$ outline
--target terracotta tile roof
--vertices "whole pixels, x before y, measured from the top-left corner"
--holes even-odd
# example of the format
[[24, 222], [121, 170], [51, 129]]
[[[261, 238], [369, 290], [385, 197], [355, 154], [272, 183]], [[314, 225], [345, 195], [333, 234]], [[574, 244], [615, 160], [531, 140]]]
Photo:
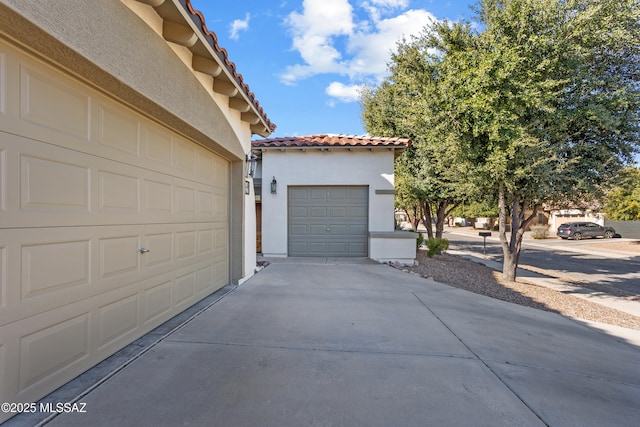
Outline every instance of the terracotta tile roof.
[[226, 66], [228, 70], [256, 108], [272, 132], [276, 129], [276, 125], [272, 123], [266, 115], [256, 99], [254, 94], [250, 91], [249, 87], [243, 80], [243, 76], [237, 72], [235, 64], [229, 60], [227, 51], [219, 46], [216, 34], [207, 28], [203, 14], [192, 7], [191, 0], [184, 0], [192, 21], [198, 26], [209, 43], [218, 56]]
[[393, 138], [364, 136], [345, 135], [319, 134], [320, 135], [301, 136], [277, 138], [272, 138], [252, 141], [253, 148], [270, 148], [323, 147], [378, 147], [405, 148], [411, 145], [411, 139], [405, 138], [391, 137]]

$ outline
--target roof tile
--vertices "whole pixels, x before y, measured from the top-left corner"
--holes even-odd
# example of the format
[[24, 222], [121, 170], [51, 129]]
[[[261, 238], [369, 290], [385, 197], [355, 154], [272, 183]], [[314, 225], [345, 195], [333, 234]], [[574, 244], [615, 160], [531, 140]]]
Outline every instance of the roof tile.
[[208, 29], [206, 25], [205, 19], [202, 13], [194, 8], [190, 0], [186, 0], [186, 4], [188, 11], [191, 15], [193, 22], [200, 26], [201, 30], [205, 36], [210, 36], [211, 46], [220, 56], [227, 68], [248, 97], [269, 127], [272, 133], [277, 126], [271, 122], [256, 99], [254, 94], [250, 91], [249, 86], [245, 83], [241, 74], [237, 72], [235, 63], [230, 61], [226, 49], [220, 47], [218, 43], [217, 35]]
[[390, 147], [405, 148], [411, 145], [411, 140], [407, 138], [391, 137], [374, 137], [365, 135], [361, 136], [338, 134], [320, 134], [316, 135], [273, 138], [252, 141], [253, 148], [285, 148], [308, 147]]

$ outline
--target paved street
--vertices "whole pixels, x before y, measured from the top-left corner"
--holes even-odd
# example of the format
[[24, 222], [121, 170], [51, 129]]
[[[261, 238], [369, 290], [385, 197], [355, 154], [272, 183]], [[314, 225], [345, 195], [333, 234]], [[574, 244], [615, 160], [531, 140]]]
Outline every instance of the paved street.
[[[619, 256], [613, 257], [609, 254], [599, 253], [591, 249], [578, 252], [576, 248], [602, 241], [589, 240], [576, 242], [558, 239], [548, 239], [543, 241], [531, 240], [524, 240], [520, 261], [520, 268], [533, 267], [534, 271], [544, 270], [546, 274], [554, 277], [567, 278], [584, 284], [595, 283], [620, 289], [640, 297], [640, 256]], [[445, 229], [445, 236], [450, 242], [450, 249], [455, 250], [469, 252], [482, 256], [483, 252], [483, 239], [478, 236], [477, 232], [471, 233], [467, 231], [461, 232], [454, 229]], [[486, 240], [486, 257], [493, 261], [502, 262], [502, 252], [496, 232]]]

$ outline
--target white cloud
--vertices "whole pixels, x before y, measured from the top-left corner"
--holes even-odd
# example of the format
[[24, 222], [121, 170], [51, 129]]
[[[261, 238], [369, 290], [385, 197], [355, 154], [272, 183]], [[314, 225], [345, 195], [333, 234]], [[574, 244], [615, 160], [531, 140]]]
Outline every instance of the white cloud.
[[409, 0], [370, 0], [361, 2], [361, 7], [367, 11], [373, 21], [376, 22], [381, 19], [381, 15], [390, 13], [397, 9], [403, 9], [408, 8]]
[[230, 38], [234, 40], [238, 40], [240, 31], [246, 31], [249, 27], [250, 15], [251, 14], [247, 13], [244, 20], [237, 19], [232, 22], [230, 26]]
[[287, 67], [286, 71], [282, 76], [282, 80], [286, 83], [291, 83], [311, 75], [322, 73], [342, 72], [344, 67], [340, 62], [341, 54], [334, 46], [335, 37], [342, 36], [348, 36], [353, 33], [354, 25], [352, 13], [353, 9], [348, 0], [304, 0], [302, 13], [293, 12], [287, 17], [286, 22], [290, 29], [293, 39], [293, 48], [298, 51], [306, 65], [296, 65]]
[[381, 80], [386, 72], [391, 53], [403, 36], [417, 35], [430, 23], [435, 20], [434, 16], [426, 10], [407, 10], [401, 13], [408, 5], [408, 0], [364, 0], [359, 3], [360, 18], [349, 0], [304, 0], [302, 12], [292, 12], [285, 21], [292, 37], [292, 48], [301, 55], [302, 63], [287, 66], [280, 78], [283, 83], [288, 84], [320, 74], [338, 74], [349, 78], [348, 84], [335, 82], [325, 89], [327, 94], [342, 101], [351, 102], [359, 99], [349, 88], [357, 88], [361, 83]]
[[350, 76], [367, 75], [379, 81], [386, 72], [391, 53], [395, 51], [398, 43], [404, 36], [417, 35], [429, 24], [436, 19], [432, 14], [424, 10], [410, 10], [402, 14], [392, 18], [382, 20], [376, 23], [374, 31], [366, 33], [356, 33], [350, 40], [347, 51], [353, 55], [349, 65]]
[[360, 97], [361, 85], [346, 85], [340, 82], [332, 82], [324, 91], [330, 96], [338, 99], [344, 102], [353, 102], [358, 101]]

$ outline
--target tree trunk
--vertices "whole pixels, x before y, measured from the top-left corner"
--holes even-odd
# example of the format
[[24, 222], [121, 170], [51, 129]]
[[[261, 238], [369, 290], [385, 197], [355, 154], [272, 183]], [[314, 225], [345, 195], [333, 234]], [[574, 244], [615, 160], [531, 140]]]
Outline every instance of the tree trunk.
[[423, 224], [426, 227], [428, 239], [432, 239], [434, 237], [433, 233], [432, 224], [432, 213], [430, 204], [426, 201], [422, 201]]
[[526, 204], [519, 194], [514, 194], [510, 195], [511, 209], [511, 232], [508, 241], [506, 233], [506, 222], [507, 215], [506, 204], [507, 196], [503, 185], [501, 184], [499, 188], [498, 200], [499, 216], [499, 236], [503, 252], [503, 279], [513, 283], [516, 279], [524, 232], [525, 228], [533, 219], [537, 215], [538, 205], [534, 205], [532, 214], [525, 219], [525, 212]]
[[446, 208], [448, 204], [448, 201], [441, 201], [438, 205], [437, 211], [436, 224], [436, 231], [435, 238], [442, 238], [444, 226], [444, 222], [445, 218]]

